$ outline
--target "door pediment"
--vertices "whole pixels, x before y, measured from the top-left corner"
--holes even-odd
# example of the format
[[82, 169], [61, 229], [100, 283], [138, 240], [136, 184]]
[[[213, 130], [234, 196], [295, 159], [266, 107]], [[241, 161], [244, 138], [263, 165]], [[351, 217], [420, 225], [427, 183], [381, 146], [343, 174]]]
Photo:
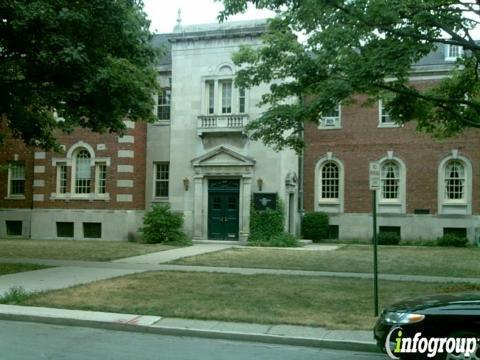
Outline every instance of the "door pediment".
[[193, 168], [206, 167], [253, 167], [256, 161], [249, 157], [245, 156], [225, 147], [221, 146], [201, 156], [196, 158], [191, 161]]

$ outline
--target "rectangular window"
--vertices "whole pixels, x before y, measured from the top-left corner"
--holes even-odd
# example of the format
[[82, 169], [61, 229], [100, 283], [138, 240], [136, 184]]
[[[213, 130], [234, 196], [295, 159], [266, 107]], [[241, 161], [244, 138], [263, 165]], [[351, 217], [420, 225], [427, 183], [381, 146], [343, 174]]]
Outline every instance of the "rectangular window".
[[320, 127], [325, 128], [335, 128], [340, 127], [340, 106], [338, 103], [336, 106], [329, 111], [322, 113], [320, 123]]
[[206, 84], [207, 104], [207, 114], [214, 114], [215, 110], [215, 94], [214, 96], [215, 90], [215, 86], [214, 81], [207, 81]]
[[394, 125], [395, 123], [389, 114], [386, 110], [384, 106], [384, 101], [380, 100], [379, 101], [379, 108], [380, 126], [383, 125]]
[[97, 164], [96, 170], [97, 182], [97, 193], [100, 194], [106, 194], [106, 184], [107, 172], [107, 168], [106, 164]]
[[228, 114], [232, 112], [232, 80], [224, 80], [220, 82], [222, 94], [222, 114]]
[[244, 88], [240, 88], [239, 91], [239, 113], [243, 114], [246, 110], [246, 95], [245, 90]]
[[463, 53], [463, 49], [462, 47], [457, 45], [453, 45], [447, 44], [446, 47], [445, 61], [453, 61], [457, 60], [457, 58], [461, 57]]
[[25, 195], [25, 165], [17, 163], [12, 163], [9, 167], [9, 195], [13, 196], [18, 195]]
[[89, 194], [91, 191], [91, 159], [89, 153], [85, 150], [81, 150], [76, 156], [76, 165], [75, 170], [76, 174], [75, 179], [75, 194]]
[[72, 222], [56, 222], [57, 237], [64, 238], [70, 238], [74, 236], [74, 223]]
[[158, 95], [157, 116], [158, 120], [170, 120], [171, 98], [171, 89], [169, 88], [162, 88], [162, 92]]
[[22, 234], [22, 221], [7, 221], [9, 220], [5, 221], [6, 225], [6, 232], [7, 236], [21, 236]]
[[84, 238], [101, 238], [102, 236], [102, 224], [100, 223], [83, 223], [83, 232]]
[[467, 229], [465, 228], [443, 228], [443, 235], [450, 235], [458, 237], [465, 238], [467, 237]]
[[154, 168], [155, 176], [155, 197], [159, 198], [163, 198], [168, 197], [169, 193], [169, 162], [163, 163], [156, 163]]
[[57, 165], [57, 193], [63, 194], [67, 193], [68, 186], [67, 169], [67, 165], [64, 163]]
[[379, 226], [379, 232], [380, 234], [385, 233], [393, 233], [399, 236], [401, 236], [401, 227], [397, 226]]

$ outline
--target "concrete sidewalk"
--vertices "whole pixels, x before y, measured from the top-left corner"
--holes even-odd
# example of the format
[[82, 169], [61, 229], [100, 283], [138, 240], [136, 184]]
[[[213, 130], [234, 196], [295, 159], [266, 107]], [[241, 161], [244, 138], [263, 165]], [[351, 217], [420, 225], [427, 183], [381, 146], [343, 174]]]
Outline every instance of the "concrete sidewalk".
[[176, 318], [164, 318], [157, 316], [151, 316], [59, 309], [10, 305], [0, 305], [0, 319], [7, 320], [37, 322], [61, 325], [66, 325], [101, 328], [114, 330], [155, 333], [167, 335], [186, 336], [268, 343], [329, 348], [357, 351], [378, 352], [371, 331], [328, 330], [324, 328], [302, 326], [241, 323], [214, 321], [193, 320]]

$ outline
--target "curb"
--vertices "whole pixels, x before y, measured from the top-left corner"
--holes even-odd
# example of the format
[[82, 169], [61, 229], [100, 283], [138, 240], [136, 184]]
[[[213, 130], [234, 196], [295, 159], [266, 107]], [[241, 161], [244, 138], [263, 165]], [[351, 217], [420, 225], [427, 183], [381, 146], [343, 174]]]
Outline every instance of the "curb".
[[367, 342], [351, 340], [341, 340], [286, 336], [255, 333], [249, 333], [226, 331], [222, 331], [199, 329], [149, 325], [140, 325], [116, 322], [89, 320], [74, 319], [61, 317], [53, 317], [34, 315], [10, 314], [0, 313], [0, 320], [31, 322], [56, 325], [86, 327], [100, 329], [154, 334], [176, 336], [192, 337], [262, 343], [324, 348], [338, 350], [344, 350], [375, 353], [380, 353], [378, 347], [372, 342]]

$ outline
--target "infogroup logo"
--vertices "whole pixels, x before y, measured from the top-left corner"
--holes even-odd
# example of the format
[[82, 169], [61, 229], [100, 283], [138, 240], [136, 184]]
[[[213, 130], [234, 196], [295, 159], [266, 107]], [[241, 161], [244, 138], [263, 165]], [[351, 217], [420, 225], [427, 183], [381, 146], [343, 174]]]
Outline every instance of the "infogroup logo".
[[427, 358], [433, 358], [438, 354], [463, 354], [464, 358], [466, 359], [476, 352], [478, 339], [474, 337], [422, 337], [422, 333], [418, 332], [412, 337], [404, 337], [403, 331], [401, 327], [393, 327], [390, 331], [386, 339], [385, 348], [388, 355], [391, 359], [398, 359], [405, 354], [426, 354]]

